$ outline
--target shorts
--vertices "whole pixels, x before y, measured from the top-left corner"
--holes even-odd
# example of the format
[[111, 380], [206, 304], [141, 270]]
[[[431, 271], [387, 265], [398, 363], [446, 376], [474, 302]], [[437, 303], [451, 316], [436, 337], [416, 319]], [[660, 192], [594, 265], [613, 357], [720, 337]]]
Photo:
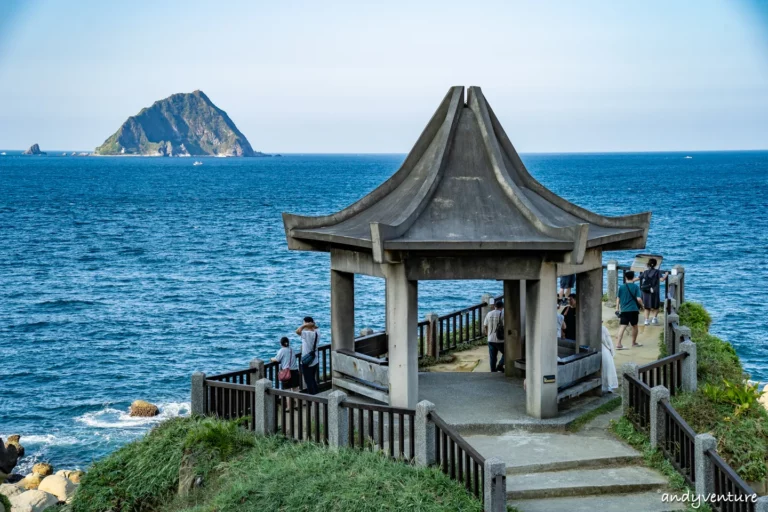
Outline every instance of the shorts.
[[620, 325], [625, 325], [634, 326], [638, 325], [639, 317], [639, 311], [629, 311], [625, 312], [620, 312]]
[[573, 288], [576, 283], [576, 276], [574, 273], [573, 275], [561, 276], [560, 279], [560, 289], [566, 289]]
[[291, 377], [290, 381], [280, 383], [282, 388], [282, 389], [286, 389], [297, 388], [301, 386], [301, 376], [299, 370], [291, 370]]

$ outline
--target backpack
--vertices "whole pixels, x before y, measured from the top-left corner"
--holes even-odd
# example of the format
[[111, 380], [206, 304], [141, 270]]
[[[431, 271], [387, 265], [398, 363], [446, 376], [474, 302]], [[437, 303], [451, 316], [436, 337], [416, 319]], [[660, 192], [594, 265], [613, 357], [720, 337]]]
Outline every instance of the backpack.
[[315, 331], [315, 337], [313, 347], [311, 351], [306, 354], [302, 355], [301, 361], [302, 365], [306, 366], [311, 365], [314, 361], [316, 352], [318, 337], [317, 331]]
[[504, 318], [503, 311], [499, 316], [498, 322], [495, 331], [495, 336], [498, 342], [499, 341], [503, 341], [505, 336], [504, 327], [503, 316]]
[[645, 293], [653, 293], [656, 286], [658, 286], [659, 276], [659, 271], [656, 269], [651, 269], [646, 271], [641, 274], [640, 290]]

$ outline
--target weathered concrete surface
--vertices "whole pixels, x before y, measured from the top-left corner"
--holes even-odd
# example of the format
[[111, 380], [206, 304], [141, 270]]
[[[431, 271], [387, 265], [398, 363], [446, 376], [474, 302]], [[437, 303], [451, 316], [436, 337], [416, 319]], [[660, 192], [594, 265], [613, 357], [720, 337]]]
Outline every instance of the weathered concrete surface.
[[394, 407], [415, 408], [418, 398], [418, 350], [417, 327], [418, 322], [417, 291], [417, 282], [406, 279], [404, 264], [399, 264], [385, 265], [386, 283], [386, 299], [389, 367], [389, 404]]
[[507, 474], [565, 470], [592, 467], [603, 467], [621, 464], [633, 464], [642, 460], [641, 454], [632, 448], [617, 440], [606, 436], [586, 436], [575, 434], [545, 433], [531, 433], [515, 431], [497, 436], [479, 435], [465, 436], [466, 440], [485, 457], [496, 456], [507, 464]]
[[576, 495], [622, 493], [649, 491], [666, 488], [667, 480], [661, 475], [645, 467], [633, 466], [594, 469], [582, 469], [509, 475], [507, 479], [507, 493], [509, 499], [522, 499], [571, 496]]
[[331, 333], [333, 350], [345, 349], [354, 351], [355, 332], [354, 317], [355, 292], [354, 287], [354, 274], [335, 270], [331, 270]]
[[554, 294], [556, 287], [556, 266], [552, 263], [542, 263], [539, 279], [526, 281], [526, 342], [525, 347], [527, 392], [526, 396], [527, 414], [534, 418], [544, 419], [557, 417], [558, 413], [558, 385], [556, 381], [557, 369], [557, 334], [556, 312], [553, 306]]
[[574, 497], [547, 499], [513, 500], [507, 502], [522, 512], [653, 512], [669, 512], [687, 509], [682, 503], [663, 503], [659, 492], [645, 492], [628, 494], [614, 495]]

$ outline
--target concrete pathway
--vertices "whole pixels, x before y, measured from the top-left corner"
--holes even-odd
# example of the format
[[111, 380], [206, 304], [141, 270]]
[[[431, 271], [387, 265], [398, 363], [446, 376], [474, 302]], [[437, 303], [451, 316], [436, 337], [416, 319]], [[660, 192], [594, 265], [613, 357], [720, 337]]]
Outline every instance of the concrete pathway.
[[660, 512], [686, 509], [680, 504], [662, 503], [661, 493], [667, 491], [667, 480], [663, 475], [642, 465], [642, 454], [613, 436], [608, 430], [609, 420], [620, 417], [620, 410], [598, 417], [577, 433], [560, 432], [535, 433], [517, 430], [498, 435], [465, 435], [466, 440], [484, 456], [496, 456], [507, 463], [507, 489], [508, 503], [523, 512], [594, 511], [618, 512], [637, 511]]

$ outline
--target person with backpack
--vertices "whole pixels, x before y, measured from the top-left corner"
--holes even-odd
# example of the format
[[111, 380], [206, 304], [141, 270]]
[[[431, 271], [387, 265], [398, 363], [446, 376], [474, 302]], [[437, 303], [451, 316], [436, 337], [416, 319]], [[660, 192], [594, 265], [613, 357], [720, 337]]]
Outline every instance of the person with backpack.
[[278, 380], [282, 389], [288, 389], [292, 391], [298, 391], [301, 384], [301, 378], [299, 368], [297, 355], [290, 346], [290, 340], [286, 337], [282, 337], [280, 340], [281, 347], [275, 356], [271, 360], [278, 363]]
[[[483, 332], [487, 337], [489, 349], [490, 361], [490, 372], [504, 371], [504, 334], [503, 311], [503, 302], [499, 300], [495, 302], [492, 310], [487, 313], [483, 323]], [[497, 357], [500, 352], [501, 358], [497, 366]]]
[[668, 272], [662, 276], [660, 271], [656, 267], [658, 263], [655, 258], [650, 258], [647, 264], [647, 269], [641, 273], [639, 279], [644, 307], [644, 325], [659, 325], [657, 316], [660, 308], [660, 284], [668, 278]]
[[640, 288], [634, 283], [635, 275], [634, 271], [629, 270], [624, 273], [624, 283], [619, 287], [616, 302], [616, 313], [620, 320], [620, 327], [618, 337], [617, 350], [626, 350], [622, 345], [622, 338], [627, 326], [632, 327], [632, 347], [641, 347], [642, 344], [637, 343], [639, 313], [640, 307], [643, 307]]
[[296, 330], [296, 334], [300, 336], [302, 341], [301, 362], [301, 369], [307, 388], [307, 394], [316, 395], [319, 391], [317, 380], [317, 375], [319, 360], [317, 356], [317, 347], [319, 343], [319, 331], [312, 317], [308, 316], [303, 319], [304, 323]]

